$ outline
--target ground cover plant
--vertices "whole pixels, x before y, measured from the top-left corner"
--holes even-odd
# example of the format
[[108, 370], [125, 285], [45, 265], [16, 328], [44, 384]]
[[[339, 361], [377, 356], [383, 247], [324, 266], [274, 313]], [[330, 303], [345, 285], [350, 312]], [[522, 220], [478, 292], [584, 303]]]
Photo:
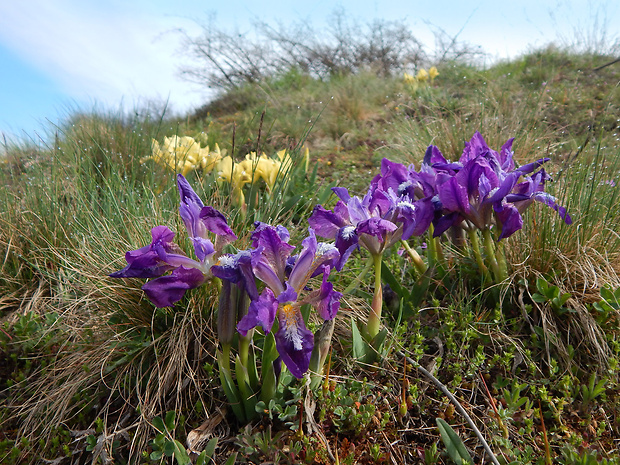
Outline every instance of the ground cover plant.
[[[293, 62], [252, 79], [224, 80], [226, 91], [195, 114], [176, 120], [155, 109], [131, 114], [71, 114], [46, 144], [11, 144], [1, 165], [0, 380], [0, 455], [3, 463], [482, 463], [618, 463], [619, 420], [620, 201], [619, 69], [611, 56], [550, 47], [484, 69], [464, 53], [417, 53], [373, 73], [373, 59], [323, 75]], [[396, 34], [399, 25], [379, 23], [375, 27]], [[290, 45], [289, 35], [270, 31], [275, 39]]]

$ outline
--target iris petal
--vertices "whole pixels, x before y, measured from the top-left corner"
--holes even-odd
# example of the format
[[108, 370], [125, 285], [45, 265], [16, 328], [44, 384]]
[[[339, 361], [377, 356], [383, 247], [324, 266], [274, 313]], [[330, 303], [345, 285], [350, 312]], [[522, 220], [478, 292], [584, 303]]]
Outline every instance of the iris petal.
[[169, 275], [159, 277], [150, 281], [142, 286], [142, 288], [151, 302], [160, 308], [172, 306], [182, 298], [187, 290], [198, 287], [205, 282], [205, 277], [199, 270], [192, 268], [178, 267]]
[[469, 213], [470, 208], [469, 199], [467, 193], [467, 189], [459, 183], [456, 177], [451, 177], [448, 181], [439, 186], [439, 198], [444, 208], [451, 212]]
[[312, 332], [306, 327], [301, 314], [298, 309], [289, 304], [281, 306], [278, 312], [279, 328], [275, 335], [276, 343], [276, 347], [283, 361], [291, 373], [297, 378], [301, 378], [308, 369], [310, 363], [310, 359], [314, 345], [314, 337]]
[[320, 205], [316, 205], [314, 208], [312, 213], [308, 220], [309, 224], [316, 232], [319, 236], [331, 239], [335, 238], [339, 229], [347, 223], [347, 221], [336, 213], [326, 209]]
[[266, 333], [270, 331], [274, 323], [279, 303], [275, 297], [273, 292], [269, 288], [265, 288], [257, 300], [252, 300], [248, 309], [248, 313], [241, 319], [237, 325], [237, 329], [241, 335], [246, 336], [248, 331], [253, 328], [260, 325]]
[[165, 261], [158, 250], [170, 251], [174, 250], [178, 250], [178, 246], [172, 242], [175, 234], [170, 229], [165, 226], [157, 226], [151, 230], [152, 240], [151, 244], [136, 250], [128, 251], [125, 255], [127, 266], [121, 270], [110, 274], [109, 276], [115, 278], [151, 278], [158, 277], [175, 268], [175, 265]]

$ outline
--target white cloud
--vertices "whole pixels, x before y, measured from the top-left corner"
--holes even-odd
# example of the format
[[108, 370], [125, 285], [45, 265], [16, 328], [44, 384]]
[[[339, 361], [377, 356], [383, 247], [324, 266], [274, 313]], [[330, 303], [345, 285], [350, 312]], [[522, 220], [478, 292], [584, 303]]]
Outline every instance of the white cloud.
[[177, 74], [182, 59], [177, 55], [181, 37], [174, 29], [180, 27], [196, 30], [196, 24], [180, 17], [151, 16], [147, 10], [134, 10], [117, 5], [112, 8], [103, 2], [89, 5], [72, 0], [32, 0], [16, 2], [2, 2], [0, 9], [0, 41], [52, 78], [77, 102], [92, 100], [116, 106], [121, 100], [132, 102], [135, 98], [166, 99], [169, 95], [173, 107], [180, 111], [201, 103], [198, 99], [199, 95], [189, 84], [181, 80]]

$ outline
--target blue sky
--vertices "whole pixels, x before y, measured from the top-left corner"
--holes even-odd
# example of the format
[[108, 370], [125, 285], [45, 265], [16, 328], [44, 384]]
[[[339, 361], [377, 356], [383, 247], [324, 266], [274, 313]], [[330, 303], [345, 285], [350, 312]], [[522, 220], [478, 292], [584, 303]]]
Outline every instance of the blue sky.
[[405, 20], [418, 38], [433, 46], [433, 28], [439, 28], [488, 52], [490, 59], [512, 57], [555, 40], [562, 42], [598, 40], [604, 32], [612, 40], [620, 38], [620, 6], [617, 1], [535, 0], [500, 2], [496, 0], [426, 1], [412, 0], [390, 1], [342, 0], [338, 2], [321, 0], [311, 2], [240, 0], [178, 0], [174, 2], [159, 0], [20, 0], [0, 2], [0, 135], [15, 140], [27, 138], [36, 141], [74, 109], [131, 109], [151, 101], [168, 102], [172, 111], [179, 113], [198, 107], [208, 99], [208, 91], [181, 79], [178, 72], [180, 67], [188, 64], [188, 58], [182, 54], [180, 28], [193, 36], [200, 32], [199, 22], [207, 22], [210, 16], [216, 24], [228, 30], [249, 31], [253, 20], [291, 22], [306, 20], [320, 28], [338, 5], [362, 22], [377, 17], [389, 20]]

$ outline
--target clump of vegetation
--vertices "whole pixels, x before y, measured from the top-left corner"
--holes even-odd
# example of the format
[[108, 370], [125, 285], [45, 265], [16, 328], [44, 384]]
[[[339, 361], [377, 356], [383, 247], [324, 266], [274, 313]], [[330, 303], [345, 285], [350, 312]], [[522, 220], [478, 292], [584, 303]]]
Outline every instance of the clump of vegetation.
[[[482, 70], [458, 48], [425, 54], [402, 24], [375, 22], [368, 30], [403, 38], [397, 50], [368, 49], [371, 40], [356, 34], [349, 23], [335, 23], [337, 42], [326, 44], [310, 36], [299, 44], [288, 33], [263, 26], [263, 34], [281, 46], [254, 56], [258, 63], [234, 62], [226, 75], [204, 74], [226, 91], [191, 117], [175, 120], [155, 111], [124, 115], [76, 114], [57, 130], [53, 146], [10, 146], [0, 168], [2, 187], [0, 231], [0, 370], [0, 458], [8, 463], [142, 462], [215, 463], [480, 463], [620, 463], [614, 442], [618, 436], [620, 271], [620, 218], [617, 212], [620, 160], [618, 70], [611, 56], [549, 47]], [[207, 62], [216, 65], [225, 50], [246, 51], [258, 46], [222, 35]], [[241, 185], [235, 185], [235, 166], [253, 166]], [[231, 160], [228, 178], [215, 168], [220, 158]], [[266, 162], [277, 175], [261, 177]], [[337, 54], [347, 44], [351, 55]]]

